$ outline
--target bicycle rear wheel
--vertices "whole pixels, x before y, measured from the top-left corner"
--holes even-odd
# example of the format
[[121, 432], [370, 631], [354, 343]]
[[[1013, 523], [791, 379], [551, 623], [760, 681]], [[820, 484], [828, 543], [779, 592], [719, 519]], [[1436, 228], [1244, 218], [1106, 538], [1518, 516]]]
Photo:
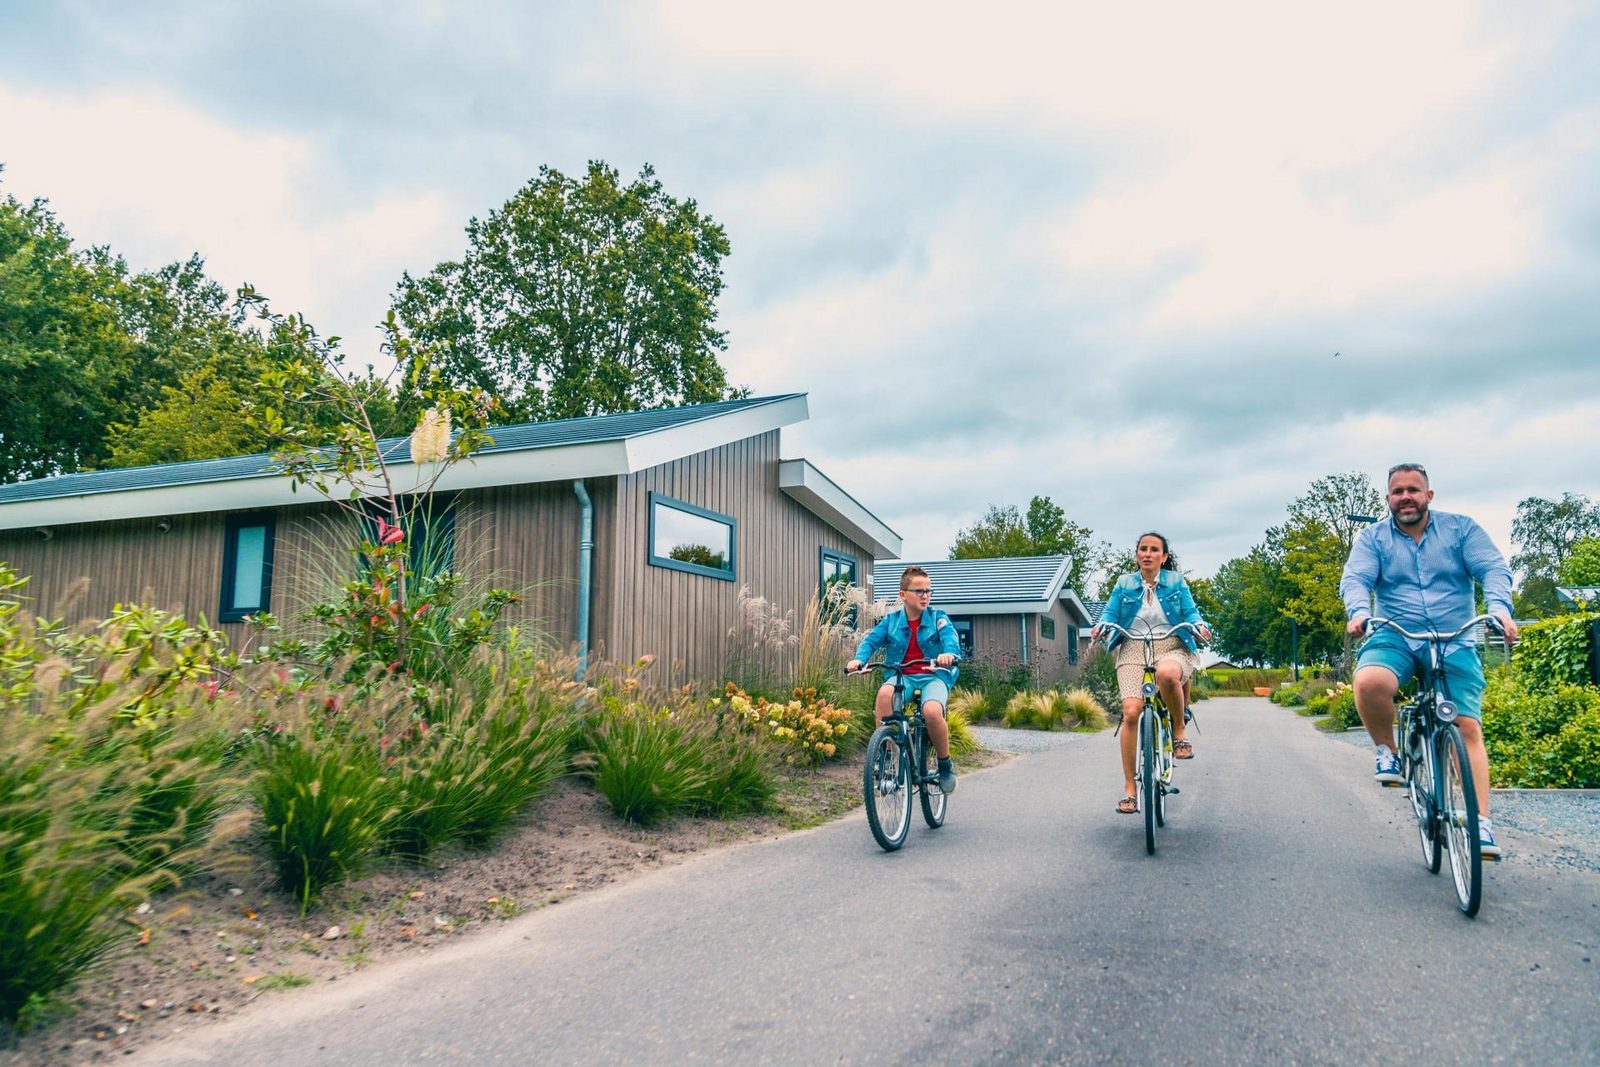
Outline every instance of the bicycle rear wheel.
[[1443, 831], [1449, 856], [1453, 884], [1460, 909], [1467, 917], [1475, 916], [1481, 904], [1482, 886], [1482, 862], [1475, 789], [1464, 740], [1457, 725], [1450, 723], [1439, 732], [1439, 760], [1442, 771], [1443, 793], [1441, 800]]
[[936, 829], [942, 826], [947, 811], [948, 797], [938, 785], [936, 778], [937, 770], [936, 757], [925, 735], [920, 739], [919, 778], [917, 788], [919, 793], [923, 818], [929, 827]]
[[1433, 873], [1438, 873], [1441, 867], [1443, 845], [1433, 803], [1434, 779], [1431, 766], [1418, 745], [1404, 757], [1406, 766], [1408, 798], [1415, 818], [1425, 863]]
[[1145, 817], [1145, 841], [1147, 854], [1154, 854], [1155, 842], [1157, 791], [1155, 761], [1154, 712], [1147, 706], [1139, 721], [1139, 770], [1137, 782], [1140, 793], [1140, 805]]
[[911, 807], [909, 764], [902, 733], [896, 726], [885, 724], [877, 728], [869, 741], [864, 770], [864, 798], [869, 827], [878, 844], [886, 851], [897, 850], [903, 843], [909, 830]]

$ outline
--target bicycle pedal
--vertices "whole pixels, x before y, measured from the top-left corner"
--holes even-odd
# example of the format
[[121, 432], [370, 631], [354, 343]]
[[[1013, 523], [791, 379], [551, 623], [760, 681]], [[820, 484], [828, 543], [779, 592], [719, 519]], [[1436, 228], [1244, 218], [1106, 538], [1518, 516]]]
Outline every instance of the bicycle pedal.
[[1379, 784], [1386, 789], [1395, 789], [1402, 788], [1405, 783], [1401, 782], [1390, 782], [1386, 781]]
[[1176, 795], [1181, 792], [1180, 788], [1172, 785], [1164, 785], [1162, 787], [1163, 794], [1168, 795]]

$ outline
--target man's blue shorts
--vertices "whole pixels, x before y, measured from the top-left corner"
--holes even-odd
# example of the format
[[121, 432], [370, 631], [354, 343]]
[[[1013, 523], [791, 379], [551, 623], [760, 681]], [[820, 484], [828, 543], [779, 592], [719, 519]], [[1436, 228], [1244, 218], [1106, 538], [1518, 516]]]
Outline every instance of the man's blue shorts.
[[[935, 701], [942, 707], [948, 706], [949, 696], [948, 686], [939, 676], [931, 674], [923, 676], [906, 676], [905, 697], [909, 698], [911, 691], [919, 686], [922, 690], [922, 702]], [[886, 677], [886, 684], [893, 684], [896, 676]]]
[[[1385, 667], [1395, 675], [1402, 686], [1415, 677], [1420, 677], [1429, 665], [1429, 654], [1426, 647], [1414, 651], [1407, 640], [1386, 627], [1368, 637], [1359, 654], [1356, 670], [1372, 665]], [[1475, 648], [1463, 647], [1450, 652], [1444, 659], [1445, 693], [1456, 705], [1460, 715], [1480, 720], [1485, 681], [1482, 664]]]

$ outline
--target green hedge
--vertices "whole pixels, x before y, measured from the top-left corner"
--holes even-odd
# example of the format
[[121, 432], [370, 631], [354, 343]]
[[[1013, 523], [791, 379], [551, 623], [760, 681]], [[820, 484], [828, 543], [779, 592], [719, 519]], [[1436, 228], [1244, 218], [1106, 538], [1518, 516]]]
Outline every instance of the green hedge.
[[1483, 727], [1494, 786], [1528, 787], [1600, 788], [1600, 688], [1584, 685], [1562, 685], [1540, 690], [1521, 668], [1520, 650], [1517, 668], [1490, 671], [1483, 709]]
[[1524, 679], [1526, 688], [1536, 692], [1551, 692], [1562, 686], [1575, 685], [1582, 686], [1592, 683], [1588, 665], [1591, 642], [1589, 631], [1590, 623], [1600, 617], [1600, 613], [1581, 613], [1535, 622], [1521, 628], [1512, 663]]

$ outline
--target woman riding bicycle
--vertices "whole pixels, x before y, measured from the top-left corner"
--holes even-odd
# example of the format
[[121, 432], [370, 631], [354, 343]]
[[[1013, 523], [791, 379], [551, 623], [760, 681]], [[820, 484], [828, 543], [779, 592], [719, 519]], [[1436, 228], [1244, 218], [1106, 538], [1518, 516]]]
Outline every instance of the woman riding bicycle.
[[[1169, 626], [1191, 622], [1207, 641], [1211, 634], [1200, 614], [1164, 535], [1149, 531], [1139, 537], [1134, 554], [1138, 570], [1118, 579], [1100, 617], [1137, 634], [1153, 631], [1162, 634]], [[1155, 679], [1171, 715], [1174, 758], [1193, 758], [1193, 744], [1185, 738], [1185, 691], [1194, 667], [1195, 640], [1187, 630], [1156, 640], [1154, 644]], [[1120, 734], [1125, 793], [1117, 806], [1118, 812], [1132, 814], [1139, 811], [1134, 777], [1138, 722], [1143, 706], [1142, 690], [1144, 663], [1143, 641], [1127, 641], [1117, 653], [1116, 664], [1124, 727]], [[1111, 632], [1107, 649], [1114, 649], [1120, 643], [1120, 635]], [[1102, 628], [1098, 623], [1091, 633], [1091, 639], [1099, 638]]]

